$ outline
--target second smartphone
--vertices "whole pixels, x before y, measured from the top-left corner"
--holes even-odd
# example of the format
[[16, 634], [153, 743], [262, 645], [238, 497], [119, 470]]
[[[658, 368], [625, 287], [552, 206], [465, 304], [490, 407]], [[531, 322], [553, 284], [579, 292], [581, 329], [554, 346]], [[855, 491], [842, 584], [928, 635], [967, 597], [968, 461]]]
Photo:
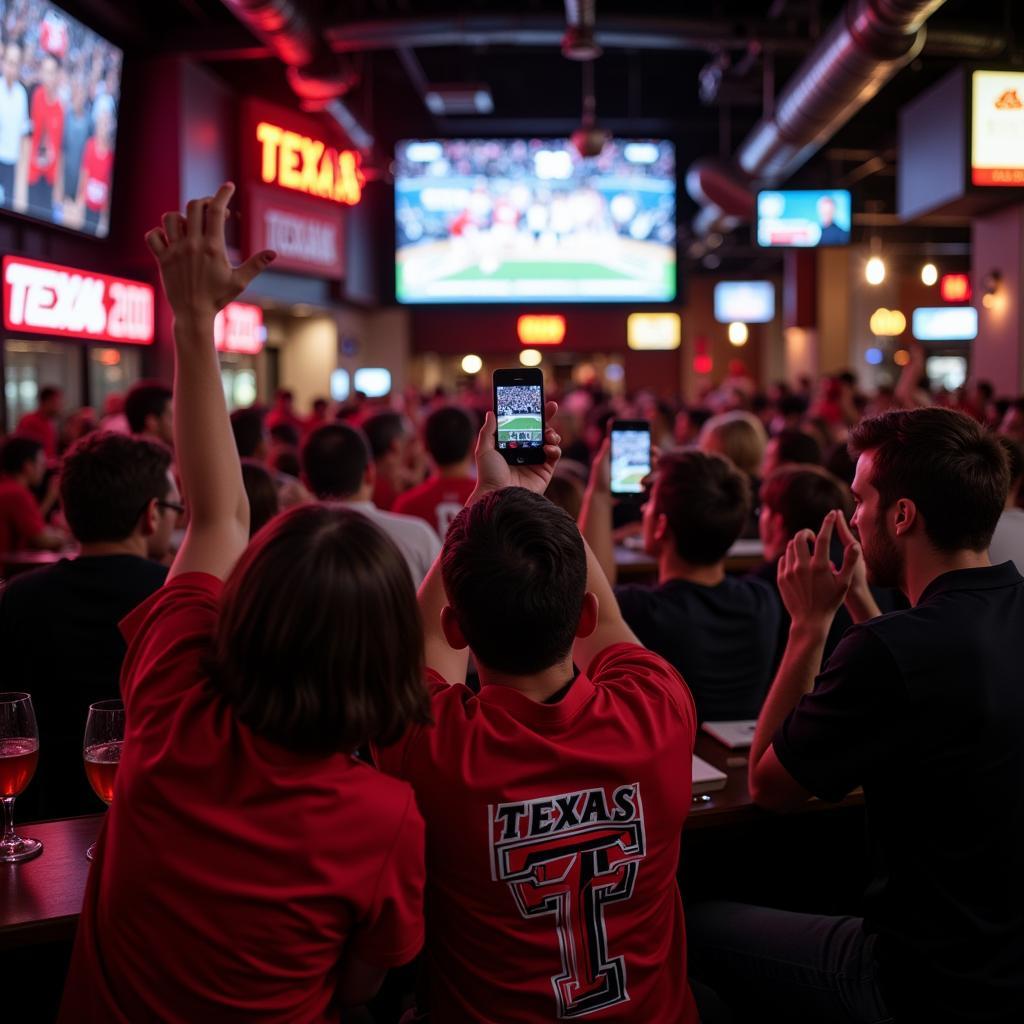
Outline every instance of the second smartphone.
[[496, 448], [509, 464], [543, 464], [545, 460], [543, 446], [545, 429], [543, 375], [541, 369], [497, 369], [493, 374], [494, 410], [497, 423]]
[[611, 451], [610, 456], [611, 474], [611, 493], [618, 497], [638, 496], [644, 493], [644, 481], [651, 471], [651, 438], [649, 422], [644, 420], [613, 420], [611, 427]]

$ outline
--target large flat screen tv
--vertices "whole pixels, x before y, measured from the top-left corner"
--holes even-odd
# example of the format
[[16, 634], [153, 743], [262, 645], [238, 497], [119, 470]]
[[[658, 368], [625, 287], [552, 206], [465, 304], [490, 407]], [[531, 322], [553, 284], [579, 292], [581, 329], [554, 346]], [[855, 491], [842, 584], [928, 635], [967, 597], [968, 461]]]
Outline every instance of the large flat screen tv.
[[757, 243], [763, 247], [826, 247], [850, 244], [852, 217], [851, 193], [846, 190], [766, 190], [759, 193], [757, 199]]
[[666, 302], [676, 299], [676, 178], [674, 144], [666, 141], [612, 139], [597, 158], [583, 159], [567, 139], [406, 140], [397, 144], [395, 168], [396, 262], [396, 298], [401, 303]]
[[44, 0], [0, 0], [0, 191], [0, 209], [98, 237], [108, 235], [116, 130], [123, 52], [56, 6]]

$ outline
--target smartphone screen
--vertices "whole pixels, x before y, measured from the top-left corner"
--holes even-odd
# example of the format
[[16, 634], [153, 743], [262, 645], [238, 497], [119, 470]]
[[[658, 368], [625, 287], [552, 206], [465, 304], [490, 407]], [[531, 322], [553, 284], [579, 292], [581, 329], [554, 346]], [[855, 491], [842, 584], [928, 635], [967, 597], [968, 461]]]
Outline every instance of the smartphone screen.
[[497, 424], [497, 449], [508, 461], [519, 463], [543, 463], [544, 411], [543, 376], [541, 370], [519, 370], [499, 370], [494, 372], [494, 405]]
[[644, 492], [643, 480], [651, 473], [651, 456], [650, 425], [645, 421], [631, 421], [617, 420], [612, 423], [611, 438], [611, 492], [618, 495], [638, 495]]

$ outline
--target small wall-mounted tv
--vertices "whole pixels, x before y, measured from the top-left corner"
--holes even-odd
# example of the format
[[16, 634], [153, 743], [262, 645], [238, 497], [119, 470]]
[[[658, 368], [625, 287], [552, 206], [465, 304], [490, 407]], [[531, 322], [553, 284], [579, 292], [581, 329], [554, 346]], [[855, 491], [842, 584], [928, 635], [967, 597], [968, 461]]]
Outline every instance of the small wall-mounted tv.
[[807, 248], [849, 245], [851, 236], [852, 216], [851, 193], [846, 190], [766, 190], [759, 192], [757, 199], [757, 244], [763, 247], [794, 247]]
[[47, 0], [0, 0], [0, 88], [5, 96], [0, 108], [0, 209], [98, 237], [105, 237], [108, 232], [123, 54], [121, 50]]
[[669, 302], [676, 298], [676, 174], [674, 145], [669, 141], [612, 139], [597, 158], [582, 158], [568, 139], [405, 140], [397, 145], [395, 165], [396, 297], [400, 303]]
[[720, 323], [742, 322], [747, 323], [769, 323], [775, 318], [775, 285], [769, 281], [725, 281], [716, 283], [714, 290], [714, 317]]

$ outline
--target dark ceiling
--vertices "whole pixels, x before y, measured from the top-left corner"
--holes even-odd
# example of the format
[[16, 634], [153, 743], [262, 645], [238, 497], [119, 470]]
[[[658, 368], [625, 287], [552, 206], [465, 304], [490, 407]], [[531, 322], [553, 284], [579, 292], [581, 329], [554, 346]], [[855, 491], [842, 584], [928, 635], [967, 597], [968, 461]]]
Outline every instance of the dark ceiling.
[[[580, 121], [582, 66], [563, 57], [558, 44], [565, 25], [565, 5], [555, 0], [523, 0], [502, 3], [485, 0], [353, 0], [346, 2], [305, 3], [335, 51], [344, 51], [359, 73], [359, 82], [344, 101], [373, 136], [381, 167], [397, 138], [436, 135], [568, 134]], [[700, 156], [728, 156], [761, 117], [765, 92], [777, 94], [818, 37], [846, 6], [846, 0], [597, 0], [595, 26], [611, 40], [594, 67], [597, 122], [614, 131], [675, 138], [681, 172]], [[897, 123], [899, 108], [955, 66], [982, 54], [992, 63], [1021, 63], [1024, 43], [1024, 4], [1016, 0], [947, 0], [927, 21], [928, 41], [922, 55], [901, 71], [797, 173], [792, 182], [853, 187], [856, 209], [877, 215], [894, 213]], [[281, 63], [219, 0], [62, 0], [62, 5], [136, 54], [176, 52], [189, 54], [240, 89], [268, 99], [295, 103]], [[493, 95], [494, 111], [486, 115], [436, 117], [427, 110], [422, 93], [424, 83], [484, 83]], [[898, 241], [966, 245], [967, 221], [958, 224], [884, 227]], [[721, 249], [722, 269], [757, 256], [749, 245], [749, 229], [740, 228]], [[680, 226], [685, 254], [687, 227], [696, 207], [680, 189]], [[713, 95], [701, 98], [702, 83]]]

